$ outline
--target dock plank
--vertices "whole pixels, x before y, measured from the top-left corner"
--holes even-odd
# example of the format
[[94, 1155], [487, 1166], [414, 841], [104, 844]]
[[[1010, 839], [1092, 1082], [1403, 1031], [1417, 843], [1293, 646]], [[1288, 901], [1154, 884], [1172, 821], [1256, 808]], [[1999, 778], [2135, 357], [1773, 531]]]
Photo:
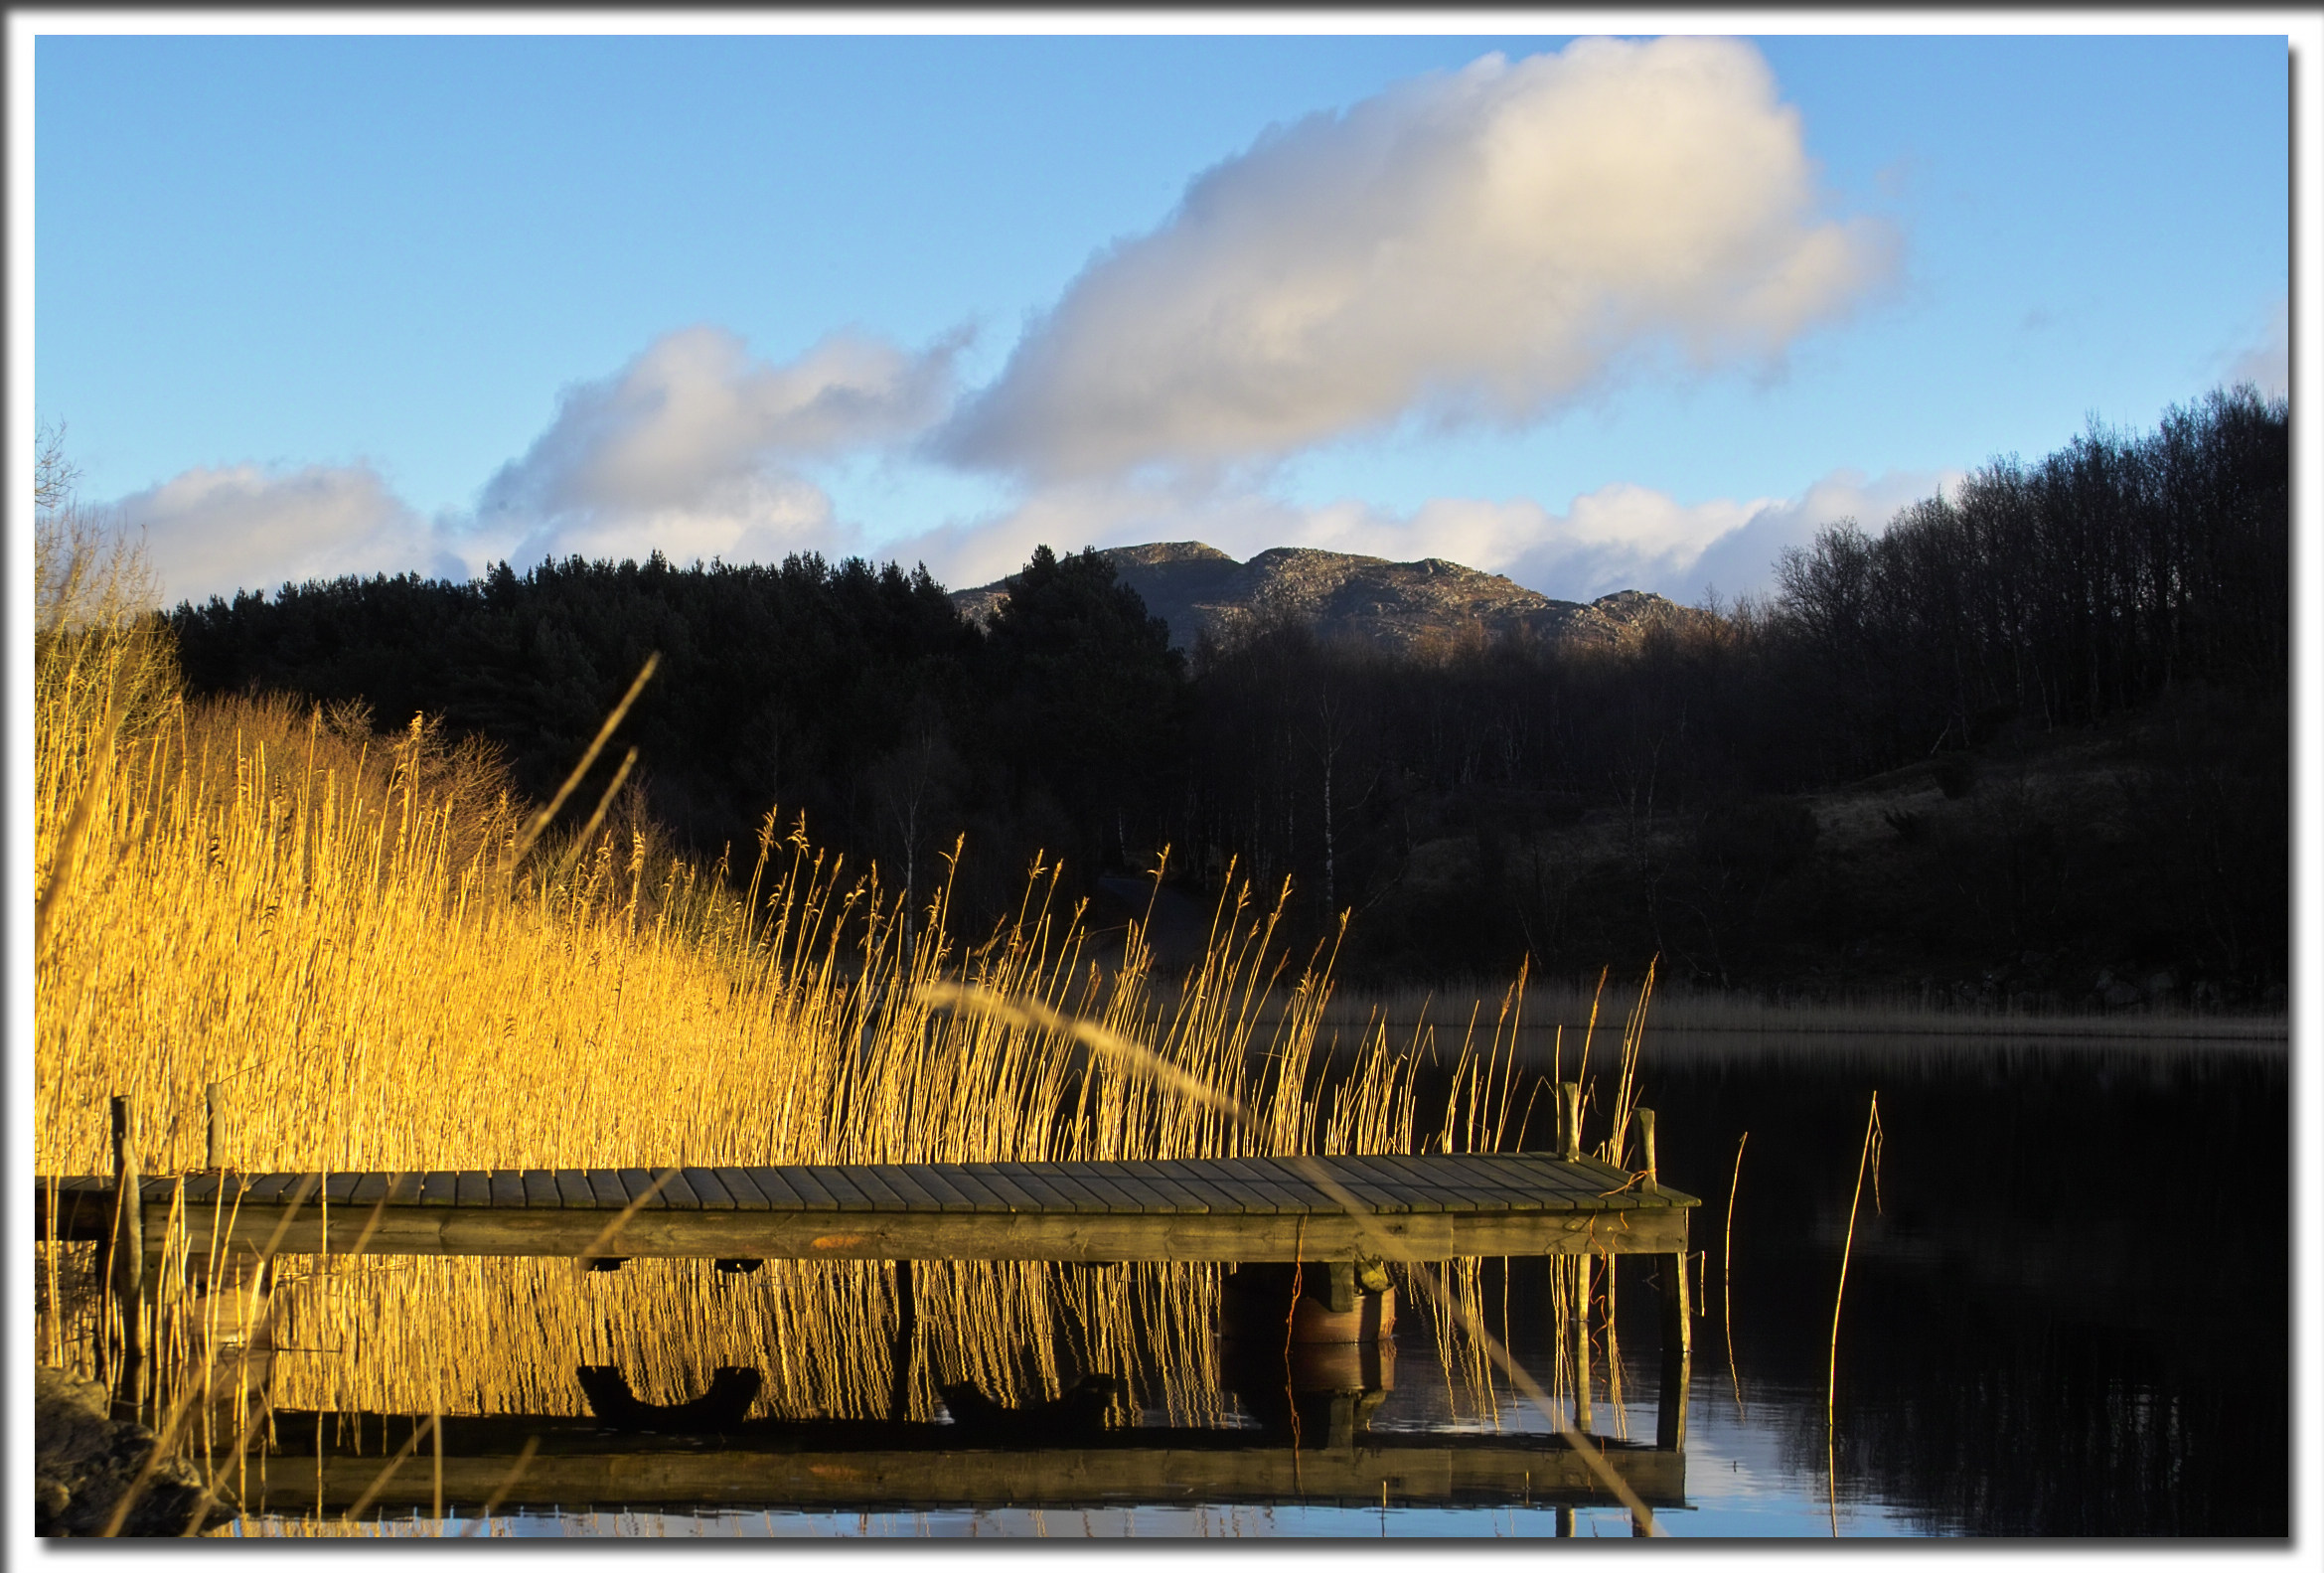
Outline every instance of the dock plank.
[[793, 1205], [802, 1209], [821, 1210], [837, 1208], [837, 1200], [804, 1166], [786, 1166], [778, 1168], [752, 1169], [752, 1178], [762, 1190], [772, 1195], [776, 1186], [786, 1189], [797, 1198]]
[[817, 1205], [796, 1181], [797, 1170], [763, 1166], [749, 1166], [742, 1173], [768, 1201], [771, 1209], [790, 1211]]
[[771, 1202], [751, 1180], [747, 1171], [739, 1166], [719, 1166], [713, 1172], [739, 1211], [771, 1211]]
[[1206, 1214], [1241, 1216], [1261, 1210], [1246, 1193], [1230, 1187], [1196, 1167], [1201, 1160], [1172, 1160], [1170, 1172], [1171, 1179], [1203, 1201]]
[[915, 1166], [891, 1165], [880, 1167], [879, 1176], [903, 1200], [908, 1211], [947, 1211], [945, 1198], [929, 1189]]
[[943, 1164], [928, 1166], [934, 1178], [968, 1200], [973, 1210], [982, 1213], [1012, 1211], [1009, 1201], [987, 1182], [975, 1169], [965, 1166]]
[[1103, 1197], [1050, 1165], [1023, 1164], [1016, 1167], [1011, 1178], [1035, 1196], [1044, 1198], [1051, 1210], [1069, 1211], [1076, 1214], [1109, 1214], [1114, 1209]]
[[1233, 1161], [1220, 1159], [1182, 1160], [1191, 1175], [1204, 1182], [1215, 1192], [1230, 1198], [1241, 1213], [1275, 1214], [1284, 1210], [1280, 1202], [1261, 1187], [1251, 1183], [1232, 1167]]
[[867, 1199], [874, 1211], [910, 1211], [910, 1201], [887, 1180], [887, 1173], [881, 1166], [847, 1166], [848, 1179]]
[[1237, 1180], [1273, 1200], [1279, 1212], [1292, 1213], [1313, 1212], [1319, 1209], [1339, 1210], [1326, 1193], [1316, 1189], [1302, 1177], [1295, 1180], [1284, 1178], [1274, 1170], [1272, 1159], [1265, 1157], [1244, 1157], [1222, 1161], [1230, 1165]]
[[871, 1198], [855, 1185], [849, 1171], [841, 1166], [813, 1165], [802, 1167], [806, 1177], [815, 1180], [830, 1199], [828, 1205], [843, 1211], [875, 1211]]
[[1115, 1165], [1129, 1180], [1157, 1197], [1169, 1203], [1168, 1210], [1179, 1213], [1200, 1214], [1209, 1212], [1209, 1203], [1200, 1195], [1179, 1181], [1162, 1163], [1154, 1161], [1128, 1161]]
[[1287, 1175], [1278, 1169], [1272, 1157], [1259, 1156], [1232, 1160], [1243, 1180], [1275, 1199], [1281, 1211], [1294, 1213], [1342, 1210], [1328, 1193], [1318, 1188], [1304, 1175]]
[[1509, 1196], [1514, 1210], [1546, 1210], [1566, 1208], [1579, 1191], [1568, 1171], [1546, 1164], [1493, 1155], [1459, 1155], [1450, 1160], [1453, 1166], [1479, 1185]]
[[243, 1196], [246, 1205], [274, 1205], [285, 1199], [285, 1192], [290, 1182], [298, 1177], [280, 1173], [268, 1173], [251, 1176]]
[[1490, 1197], [1480, 1197], [1472, 1187], [1458, 1177], [1458, 1172], [1446, 1162], [1458, 1155], [1382, 1155], [1376, 1162], [1401, 1180], [1408, 1191], [1433, 1195], [1442, 1210], [1450, 1212], [1506, 1211], [1505, 1204], [1495, 1206]]
[[[1346, 1168], [1335, 1160], [1323, 1162], [1324, 1171], [1332, 1180], [1345, 1188], [1364, 1207], [1372, 1212], [1404, 1210], [1393, 1204], [1395, 1199], [1367, 1179]], [[1313, 1196], [1313, 1210], [1338, 1210], [1339, 1202], [1312, 1179], [1295, 1158], [1277, 1157], [1264, 1161], [1274, 1168], [1286, 1183], [1296, 1185]]]
[[419, 1201], [422, 1206], [451, 1206], [457, 1203], [457, 1172], [430, 1171], [423, 1174]]
[[684, 1177], [706, 1210], [735, 1210], [734, 1198], [719, 1179], [715, 1169], [690, 1167], [684, 1171]]
[[979, 1165], [975, 1171], [975, 1178], [1007, 1202], [1010, 1213], [1036, 1213], [1045, 1210], [1045, 1203], [1031, 1191], [1019, 1184], [1005, 1165]]
[[665, 1192], [652, 1190], [660, 1172], [637, 1168], [625, 1168], [618, 1171], [629, 1204], [636, 1204], [643, 1210], [666, 1210], [668, 1206]]
[[1349, 1169], [1399, 1200], [1404, 1211], [1423, 1214], [1442, 1213], [1445, 1209], [1440, 1199], [1423, 1187], [1415, 1185], [1408, 1176], [1387, 1161], [1392, 1155], [1363, 1155], [1343, 1160]]
[[936, 1166], [924, 1164], [897, 1166], [897, 1175], [909, 1182], [918, 1195], [927, 1198], [923, 1205], [944, 1212], [971, 1212], [975, 1210], [975, 1202], [946, 1181], [936, 1171]]
[[1077, 1163], [1063, 1169], [1074, 1180], [1101, 1197], [1112, 1212], [1129, 1214], [1152, 1213], [1174, 1213], [1177, 1209], [1174, 1199], [1161, 1192], [1158, 1187], [1140, 1185], [1121, 1173], [1117, 1166], [1098, 1163]]
[[1349, 1159], [1336, 1160], [1331, 1171], [1333, 1177], [1380, 1215], [1409, 1215], [1416, 1210], [1410, 1193], [1377, 1174], [1369, 1172]]

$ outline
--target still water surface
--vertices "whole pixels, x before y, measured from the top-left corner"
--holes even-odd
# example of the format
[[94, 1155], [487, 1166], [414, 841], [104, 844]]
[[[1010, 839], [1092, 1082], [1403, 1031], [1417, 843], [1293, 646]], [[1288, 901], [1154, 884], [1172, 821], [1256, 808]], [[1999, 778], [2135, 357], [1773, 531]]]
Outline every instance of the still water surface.
[[[2193, 1045], [2148, 1039], [1865, 1039], [1649, 1033], [1643, 1101], [1657, 1110], [1663, 1180], [1702, 1197], [1693, 1239], [1706, 1253], [1691, 1401], [1685, 1504], [1656, 1515], [1674, 1536], [2275, 1536], [2287, 1533], [2289, 1477], [2289, 1098], [2283, 1038]], [[686, 1512], [595, 1504], [526, 1503], [484, 1520], [381, 1515], [373, 1533], [616, 1537], [1038, 1537], [1629, 1536], [1627, 1511], [1512, 1504], [1349, 1506], [1287, 1501], [1264, 1505], [1159, 1503], [914, 1512], [799, 1512], [776, 1503]], [[1487, 1409], [1452, 1392], [1416, 1306], [1399, 1330], [1394, 1387], [1369, 1418], [1374, 1433], [1548, 1432], [1547, 1420], [1502, 1386]], [[1647, 1261], [1623, 1263], [1618, 1323], [1631, 1437], [1652, 1437], [1657, 1323]], [[1487, 1277], [1487, 1315], [1522, 1361], [1546, 1371], [1554, 1334], [1538, 1263]], [[1839, 1328], [1834, 1432], [1822, 1421], [1836, 1285], [1873, 1092], [1886, 1141], [1855, 1222]], [[1739, 1142], [1731, 1265], [1723, 1239]], [[261, 1536], [287, 1525], [253, 1516], [237, 1531]], [[1598, 1429], [1618, 1425], [1601, 1391]]]

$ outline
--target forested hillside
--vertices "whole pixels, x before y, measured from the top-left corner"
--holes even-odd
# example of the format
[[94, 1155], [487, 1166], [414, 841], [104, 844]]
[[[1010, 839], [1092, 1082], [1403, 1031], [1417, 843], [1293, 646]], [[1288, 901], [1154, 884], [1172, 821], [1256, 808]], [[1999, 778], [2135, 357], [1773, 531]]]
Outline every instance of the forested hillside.
[[2282, 999], [2288, 928], [2288, 408], [2238, 389], [2174, 410], [2141, 436], [2095, 430], [2036, 462], [2000, 458], [1873, 533], [1844, 520], [1781, 562], [1769, 599], [1647, 622], [1614, 643], [1447, 631], [1405, 649], [1323, 638], [1289, 610], [1181, 652], [1102, 554], [1036, 552], [985, 625], [964, 617], [925, 572], [794, 556], [778, 566], [563, 561], [457, 584], [403, 577], [314, 583], [175, 612], [180, 659], [195, 690], [276, 689], [368, 706], [383, 729], [424, 710], [500, 743], [528, 791], [549, 794], [651, 650], [664, 665], [623, 730], [643, 759], [629, 812], [708, 854], [747, 842], [768, 807], [924, 896], [960, 835], [959, 910], [972, 921], [1008, 907], [1036, 851], [1066, 859], [1072, 882], [1148, 868], [1163, 844], [1188, 894], [1213, 888], [1230, 865], [1271, 888], [1288, 877], [1309, 939], [1356, 909], [1345, 973], [1361, 981], [1506, 972], [1522, 954], [1552, 974], [1640, 965], [1649, 953], [1704, 985], [1816, 993], [1919, 986], [1955, 1001], [2261, 1006]]

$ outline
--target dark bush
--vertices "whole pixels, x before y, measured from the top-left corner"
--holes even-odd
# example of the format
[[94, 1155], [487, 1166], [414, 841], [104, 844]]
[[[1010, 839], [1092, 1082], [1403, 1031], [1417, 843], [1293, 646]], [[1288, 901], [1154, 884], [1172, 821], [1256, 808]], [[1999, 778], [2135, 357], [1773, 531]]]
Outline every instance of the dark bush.
[[1968, 796], [1975, 788], [1975, 761], [1965, 750], [1947, 750], [1935, 755], [1931, 765], [1931, 774], [1946, 799], [1958, 799]]

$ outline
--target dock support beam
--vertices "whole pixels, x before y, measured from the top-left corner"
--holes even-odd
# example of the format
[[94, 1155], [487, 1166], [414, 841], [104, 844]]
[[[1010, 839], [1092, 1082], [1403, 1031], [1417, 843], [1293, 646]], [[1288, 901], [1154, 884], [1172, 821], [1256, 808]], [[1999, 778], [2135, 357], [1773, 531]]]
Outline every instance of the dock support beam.
[[1662, 1344], [1656, 1447], [1668, 1451], [1685, 1450], [1688, 1394], [1691, 1372], [1691, 1315], [1688, 1300], [1687, 1272], [1689, 1252], [1683, 1251], [1660, 1258]]
[[1585, 1253], [1572, 1257], [1572, 1290], [1568, 1322], [1570, 1362], [1573, 1385], [1573, 1421], [1575, 1430], [1588, 1433], [1593, 1423], [1591, 1392], [1591, 1343], [1589, 1330], [1589, 1303], [1593, 1259]]
[[[1657, 1412], [1657, 1449], [1683, 1452], [1686, 1435], [1686, 1413], [1691, 1370], [1691, 1322], [1687, 1277], [1690, 1252], [1685, 1247], [1660, 1259], [1661, 1293], [1661, 1365]], [[1644, 1107], [1634, 1112], [1641, 1131], [1644, 1159], [1643, 1189], [1648, 1195], [1658, 1191], [1655, 1114]]]

